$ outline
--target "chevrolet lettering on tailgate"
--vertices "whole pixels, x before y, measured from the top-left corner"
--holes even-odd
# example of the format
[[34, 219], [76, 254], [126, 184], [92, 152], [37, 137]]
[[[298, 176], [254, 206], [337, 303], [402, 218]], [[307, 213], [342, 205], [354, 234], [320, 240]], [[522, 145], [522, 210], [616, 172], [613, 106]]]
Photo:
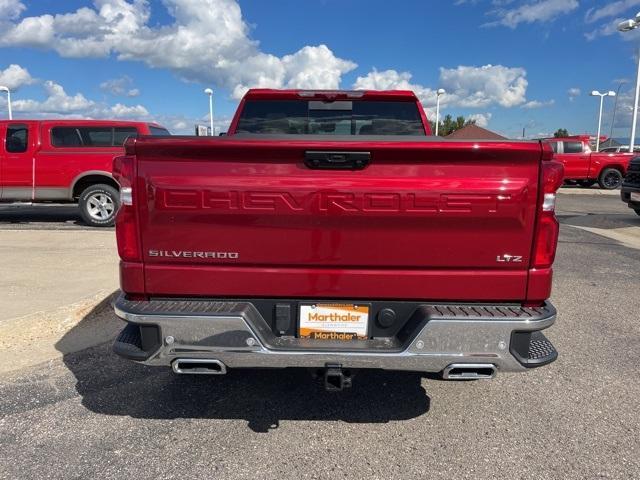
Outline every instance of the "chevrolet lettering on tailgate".
[[427, 192], [387, 193], [332, 192], [318, 191], [306, 194], [297, 194], [289, 192], [259, 191], [222, 191], [207, 189], [197, 190], [173, 189], [162, 187], [156, 187], [157, 196], [162, 200], [158, 207], [165, 210], [180, 209], [210, 209], [221, 213], [262, 212], [276, 212], [298, 213], [323, 212], [386, 213], [428, 214], [449, 213], [458, 213], [495, 214], [501, 208], [514, 204], [514, 196], [506, 193], [474, 194], [435, 194]]

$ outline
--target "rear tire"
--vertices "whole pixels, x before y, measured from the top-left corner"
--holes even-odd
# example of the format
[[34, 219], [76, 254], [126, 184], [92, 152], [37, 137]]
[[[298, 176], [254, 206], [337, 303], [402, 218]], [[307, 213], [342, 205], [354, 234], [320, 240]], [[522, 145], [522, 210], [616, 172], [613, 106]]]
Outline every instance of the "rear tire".
[[115, 221], [115, 216], [120, 205], [119, 194], [115, 188], [109, 185], [103, 184], [96, 184], [88, 187], [82, 192], [79, 198], [79, 204], [80, 214], [84, 222], [88, 225], [94, 227], [109, 227], [114, 225]]
[[634, 211], [639, 217], [640, 215], [640, 209], [634, 209]]
[[598, 184], [602, 189], [611, 190], [615, 189], [620, 187], [622, 182], [623, 177], [621, 172], [615, 168], [605, 168], [601, 173], [598, 179]]

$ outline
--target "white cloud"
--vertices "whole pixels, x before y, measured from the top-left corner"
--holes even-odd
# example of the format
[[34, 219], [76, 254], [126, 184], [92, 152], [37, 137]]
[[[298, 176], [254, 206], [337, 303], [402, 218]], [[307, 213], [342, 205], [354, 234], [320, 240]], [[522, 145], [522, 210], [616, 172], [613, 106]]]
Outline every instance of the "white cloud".
[[116, 104], [109, 109], [109, 110], [115, 118], [138, 118], [147, 117], [149, 113], [146, 108], [141, 105], [127, 106], [120, 103], [116, 103]]
[[570, 101], [572, 101], [577, 97], [581, 95], [581, 89], [576, 87], [574, 87], [569, 89], [568, 89], [567, 93]]
[[107, 80], [100, 84], [100, 89], [112, 95], [116, 96], [137, 97], [140, 93], [139, 89], [133, 88], [133, 80], [125, 74], [120, 77]]
[[185, 120], [177, 120], [171, 125], [172, 129], [180, 131], [184, 131], [188, 129], [189, 125]]
[[480, 127], [485, 128], [488, 126], [489, 122], [492, 117], [492, 113], [488, 112], [483, 114], [482, 113], [472, 114], [467, 117], [468, 121], [469, 120], [475, 121], [475, 124]]
[[[617, 27], [619, 23], [623, 21], [623, 18], [617, 18], [613, 20], [608, 21], [603, 25], [591, 31], [584, 34], [585, 38], [589, 41], [593, 41], [595, 39], [599, 37], [606, 36], [610, 36], [619, 33], [618, 29]], [[630, 32], [625, 32], [623, 36], [626, 40], [637, 40], [639, 36], [637, 30]]]
[[[208, 113], [200, 118], [189, 117], [182, 115], [153, 115], [142, 104], [126, 105], [119, 102], [113, 105], [89, 99], [81, 93], [68, 94], [61, 84], [51, 81], [41, 83], [44, 95], [44, 100], [14, 97], [12, 103], [14, 114], [17, 118], [56, 118], [79, 119], [127, 119], [143, 121], [154, 121], [169, 128], [172, 133], [193, 135], [195, 124], [209, 125]], [[214, 117], [214, 127], [217, 132], [226, 132], [231, 122], [231, 117]], [[0, 96], [0, 112], [6, 108], [6, 96]], [[17, 64], [12, 71], [25, 70]]]
[[530, 109], [534, 109], [552, 106], [555, 104], [555, 100], [551, 99], [552, 100], [545, 101], [541, 101], [535, 100], [527, 102], [521, 106], [523, 107], [521, 108]]
[[[610, 36], [619, 33], [617, 27], [620, 22], [634, 16], [638, 12], [630, 9], [640, 6], [640, 0], [618, 0], [599, 8], [592, 8], [587, 11], [585, 15], [585, 23], [592, 24], [602, 20], [606, 20], [603, 24], [584, 34], [585, 38], [589, 41], [594, 40], [599, 37]], [[628, 41], [637, 42], [640, 38], [640, 30], [622, 33], [622, 38]], [[625, 14], [625, 16], [620, 15]]]
[[546, 138], [554, 137], [554, 133], [549, 131], [539, 131], [536, 133], [530, 134], [526, 134], [525, 138], [523, 139], [534, 140]]
[[526, 77], [526, 70], [518, 67], [512, 68], [499, 65], [489, 65], [480, 67], [460, 66], [454, 69], [440, 68], [440, 83], [447, 89], [451, 90], [456, 97], [458, 106], [473, 108], [482, 108], [494, 104], [507, 108], [519, 105], [526, 101], [526, 91], [528, 84]]
[[44, 100], [16, 98], [12, 101], [13, 110], [19, 115], [39, 118], [51, 116], [57, 117], [68, 116], [75, 118], [116, 118], [147, 119], [150, 115], [147, 109], [140, 104], [129, 106], [119, 103], [111, 106], [88, 99], [81, 93], [69, 95], [61, 85], [49, 80], [42, 84], [45, 95]]
[[[634, 90], [632, 89], [621, 92], [617, 99], [617, 107], [614, 128], [630, 128], [632, 122], [634, 99]], [[612, 110], [608, 109], [605, 112], [605, 117], [602, 125], [611, 124], [612, 116]]]
[[608, 4], [600, 8], [590, 8], [585, 15], [585, 21], [588, 23], [593, 23], [600, 20], [611, 17], [615, 17], [625, 12], [631, 8], [640, 5], [640, 0], [619, 0]]
[[577, 0], [540, 0], [534, 3], [525, 3], [513, 8], [498, 8], [491, 13], [498, 17], [497, 20], [485, 24], [485, 26], [505, 26], [514, 29], [521, 23], [547, 22], [555, 20], [559, 16], [564, 15], [578, 8], [579, 4]]
[[337, 57], [326, 45], [306, 46], [291, 54], [279, 57], [261, 51], [258, 43], [249, 37], [249, 28], [244, 20], [237, 0], [164, 0], [163, 3], [174, 20], [172, 24], [159, 26], [150, 25], [151, 9], [149, 0], [94, 0], [94, 8], [83, 7], [71, 13], [30, 17], [6, 25], [0, 33], [0, 46], [27, 46], [56, 51], [59, 55], [67, 57], [103, 57], [114, 55], [121, 60], [141, 61], [153, 68], [167, 68], [186, 80], [213, 84], [229, 88], [237, 98], [250, 87], [338, 88], [342, 75], [354, 69], [357, 64]]
[[[441, 96], [441, 104], [466, 108], [485, 108], [492, 105], [497, 105], [508, 108], [526, 103], [526, 91], [528, 84], [525, 70], [521, 68], [512, 68], [499, 65], [486, 65], [481, 67], [467, 66], [459, 66], [453, 69], [440, 68], [439, 84], [448, 92]], [[434, 89], [417, 84], [411, 82], [412, 75], [408, 72], [398, 72], [394, 70], [379, 71], [373, 70], [365, 76], [358, 77], [353, 87], [357, 89], [404, 89], [413, 90], [427, 108], [434, 106], [436, 101], [436, 94]]]
[[[150, 119], [168, 128], [173, 134], [190, 135], [194, 135], [196, 125], [202, 125], [209, 126], [208, 114], [199, 118], [190, 117], [182, 115], [165, 115], [151, 116]], [[214, 116], [214, 130], [218, 133], [227, 131], [232, 119], [231, 117], [223, 116], [218, 117]]]
[[349, 61], [336, 58], [331, 50], [325, 45], [320, 45], [316, 47], [306, 46], [294, 54], [282, 57], [282, 63], [285, 69], [288, 80], [286, 86], [292, 88], [318, 89], [323, 88], [338, 89], [340, 84], [341, 75], [356, 68], [356, 64]]
[[2, 71], [0, 68], [0, 85], [5, 86], [14, 91], [24, 85], [28, 85], [33, 83], [36, 81], [31, 76], [28, 70], [16, 64], [12, 64]]
[[46, 93], [47, 97], [44, 101], [39, 101], [28, 99], [27, 100], [19, 99], [12, 102], [15, 111], [42, 114], [46, 114], [51, 113], [55, 114], [74, 113], [81, 113], [87, 111], [93, 107], [95, 103], [87, 99], [80, 93], [71, 96], [66, 93], [62, 86], [52, 81], [46, 81], [43, 86]]
[[0, 0], [0, 21], [7, 18], [10, 19], [14, 19], [20, 16], [20, 15], [26, 8], [22, 2], [18, 0]]
[[[379, 71], [374, 69], [365, 76], [358, 77], [352, 87], [358, 90], [412, 90], [424, 104], [428, 105], [432, 103], [435, 105], [435, 90], [411, 82], [412, 75], [408, 72], [398, 72], [392, 69], [383, 71]], [[441, 102], [445, 101], [443, 96]]]

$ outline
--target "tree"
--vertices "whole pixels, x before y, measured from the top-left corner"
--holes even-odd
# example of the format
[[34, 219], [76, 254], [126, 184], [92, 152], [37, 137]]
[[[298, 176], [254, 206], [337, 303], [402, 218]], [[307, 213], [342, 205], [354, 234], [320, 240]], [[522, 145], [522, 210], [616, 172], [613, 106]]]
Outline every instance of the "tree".
[[554, 137], [557, 138], [561, 138], [568, 137], [569, 135], [569, 133], [567, 129], [561, 128], [554, 133]]
[[[463, 116], [459, 116], [454, 120], [451, 115], [447, 114], [444, 119], [439, 122], [439, 128], [438, 135], [443, 137], [448, 135], [468, 125], [475, 124], [476, 122], [475, 120], [467, 119]], [[431, 130], [435, 135], [435, 122], [430, 121]]]

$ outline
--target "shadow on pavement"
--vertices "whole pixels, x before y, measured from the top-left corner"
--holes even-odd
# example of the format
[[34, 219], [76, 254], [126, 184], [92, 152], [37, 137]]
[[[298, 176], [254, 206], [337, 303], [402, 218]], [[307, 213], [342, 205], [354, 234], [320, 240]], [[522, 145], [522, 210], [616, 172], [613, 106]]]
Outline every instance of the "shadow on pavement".
[[640, 216], [638, 216], [632, 211], [627, 212], [621, 209], [620, 214], [583, 214], [579, 215], [569, 214], [557, 214], [557, 218], [561, 224], [593, 228], [606, 229], [605, 230], [632, 227], [640, 227]]
[[67, 353], [78, 338], [85, 338], [87, 327], [95, 323], [94, 315], [103, 315], [110, 302], [108, 297], [90, 312], [55, 345], [63, 354], [63, 362], [75, 377], [77, 390], [85, 407], [96, 413], [152, 419], [201, 418], [246, 420], [250, 429], [256, 432], [267, 432], [278, 427], [281, 420], [311, 420], [316, 421], [339, 420], [351, 423], [383, 423], [414, 418], [429, 411], [430, 399], [421, 384], [422, 375], [404, 372], [360, 371], [353, 379], [353, 388], [339, 392], [329, 392], [304, 369], [270, 370], [234, 370], [223, 376], [182, 376], [173, 374], [169, 368], [147, 367], [124, 360], [112, 353], [110, 343], [73, 353]]
[[82, 224], [77, 205], [73, 204], [65, 205], [49, 205], [44, 204], [40, 205], [26, 205], [12, 206], [0, 205], [0, 221], [14, 223], [49, 222], [73, 222], [78, 224]]

